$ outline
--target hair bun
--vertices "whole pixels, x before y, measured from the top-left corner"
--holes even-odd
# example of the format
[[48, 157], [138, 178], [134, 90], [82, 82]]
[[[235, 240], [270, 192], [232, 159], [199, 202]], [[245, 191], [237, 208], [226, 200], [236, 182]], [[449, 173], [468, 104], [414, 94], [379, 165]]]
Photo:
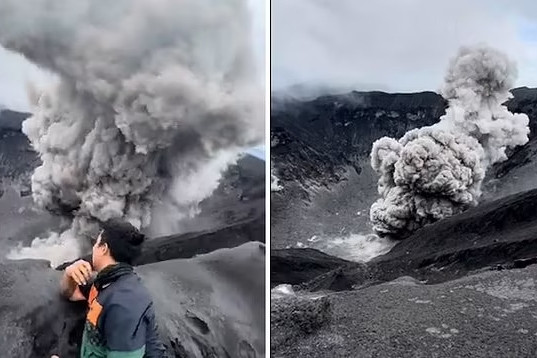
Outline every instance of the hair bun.
[[131, 243], [134, 245], [141, 245], [145, 240], [145, 235], [139, 232], [132, 236]]

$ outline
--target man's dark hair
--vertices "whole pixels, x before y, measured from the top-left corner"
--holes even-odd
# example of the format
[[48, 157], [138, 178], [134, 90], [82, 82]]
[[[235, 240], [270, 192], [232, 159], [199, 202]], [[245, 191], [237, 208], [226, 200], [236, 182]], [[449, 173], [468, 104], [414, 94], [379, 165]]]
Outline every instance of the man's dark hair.
[[112, 219], [102, 224], [101, 244], [106, 243], [110, 250], [111, 256], [118, 262], [132, 264], [140, 256], [142, 247], [145, 237], [141, 232], [128, 222], [116, 219]]

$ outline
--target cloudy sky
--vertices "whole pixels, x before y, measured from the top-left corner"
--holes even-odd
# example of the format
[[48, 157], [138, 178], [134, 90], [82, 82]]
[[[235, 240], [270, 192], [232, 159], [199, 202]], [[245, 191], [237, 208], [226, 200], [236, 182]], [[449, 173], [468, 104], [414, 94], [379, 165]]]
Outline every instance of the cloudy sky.
[[272, 90], [282, 90], [294, 85], [329, 87], [344, 90], [379, 90], [404, 92], [426, 90], [436, 90], [440, 87], [449, 59], [454, 56], [461, 45], [484, 43], [507, 52], [511, 58], [517, 62], [519, 73], [518, 86], [537, 87], [537, 1], [533, 0], [378, 0], [372, 1], [338, 0], [272, 0], [271, 27]]
[[[5, 107], [16, 110], [26, 111], [30, 110], [26, 92], [27, 83], [35, 84], [39, 87], [47, 86], [54, 81], [54, 76], [40, 69], [27, 61], [22, 56], [7, 51], [0, 46], [0, 107]], [[259, 69], [263, 69], [265, 65], [265, 0], [248, 0], [252, 13], [252, 36], [255, 53]], [[264, 73], [260, 70], [259, 75], [260, 81], [265, 79]]]

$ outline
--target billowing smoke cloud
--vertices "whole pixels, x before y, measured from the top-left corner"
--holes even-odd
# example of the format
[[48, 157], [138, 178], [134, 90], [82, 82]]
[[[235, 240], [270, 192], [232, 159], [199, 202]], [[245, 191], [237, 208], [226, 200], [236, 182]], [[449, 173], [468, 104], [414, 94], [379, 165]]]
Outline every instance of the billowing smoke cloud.
[[75, 213], [72, 229], [62, 234], [65, 238], [79, 236], [100, 221], [121, 217], [142, 228], [151, 225], [153, 207], [162, 205], [159, 200], [166, 197], [167, 207], [176, 210], [171, 220], [195, 212], [196, 205], [216, 188], [218, 180], [204, 177], [204, 173], [215, 174], [214, 166], [218, 163], [217, 175], [245, 148], [260, 143], [263, 133], [263, 96], [257, 80], [251, 45], [250, 16], [246, 0], [81, 0], [39, 0], [33, 1], [5, 0], [0, 3], [0, 44], [8, 49], [22, 54], [28, 59], [58, 76], [59, 84], [36, 96], [34, 115], [23, 124], [23, 130], [44, 162], [32, 176], [33, 197], [36, 204], [51, 211]]
[[481, 193], [481, 186], [487, 169], [490, 165], [507, 159], [506, 149], [524, 144], [528, 141], [529, 129], [529, 118], [524, 114], [512, 114], [503, 104], [512, 96], [508, 90], [513, 87], [516, 76], [516, 66], [502, 53], [485, 45], [472, 48], [461, 48], [458, 54], [450, 63], [442, 93], [448, 102], [446, 113], [436, 125], [408, 131], [400, 140], [384, 137], [373, 143], [371, 157], [372, 168], [380, 175], [378, 190], [381, 197], [371, 207], [370, 215], [374, 228], [378, 233], [404, 237], [424, 225], [461, 212], [477, 204]]

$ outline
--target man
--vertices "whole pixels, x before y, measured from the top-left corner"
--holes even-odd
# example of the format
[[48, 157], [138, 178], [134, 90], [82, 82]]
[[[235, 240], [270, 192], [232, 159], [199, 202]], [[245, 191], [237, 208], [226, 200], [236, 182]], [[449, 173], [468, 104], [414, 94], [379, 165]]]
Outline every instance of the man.
[[[80, 357], [85, 358], [129, 358], [156, 357], [160, 358], [164, 356], [164, 346], [159, 342], [152, 299], [149, 293], [133, 270], [132, 264], [135, 258], [140, 254], [144, 236], [131, 225], [122, 221], [112, 220], [105, 223], [92, 249], [92, 264], [81, 259], [65, 269], [61, 282], [61, 293], [72, 301], [87, 300], [89, 305], [83, 336]], [[95, 270], [97, 275], [92, 285], [88, 285]]]

